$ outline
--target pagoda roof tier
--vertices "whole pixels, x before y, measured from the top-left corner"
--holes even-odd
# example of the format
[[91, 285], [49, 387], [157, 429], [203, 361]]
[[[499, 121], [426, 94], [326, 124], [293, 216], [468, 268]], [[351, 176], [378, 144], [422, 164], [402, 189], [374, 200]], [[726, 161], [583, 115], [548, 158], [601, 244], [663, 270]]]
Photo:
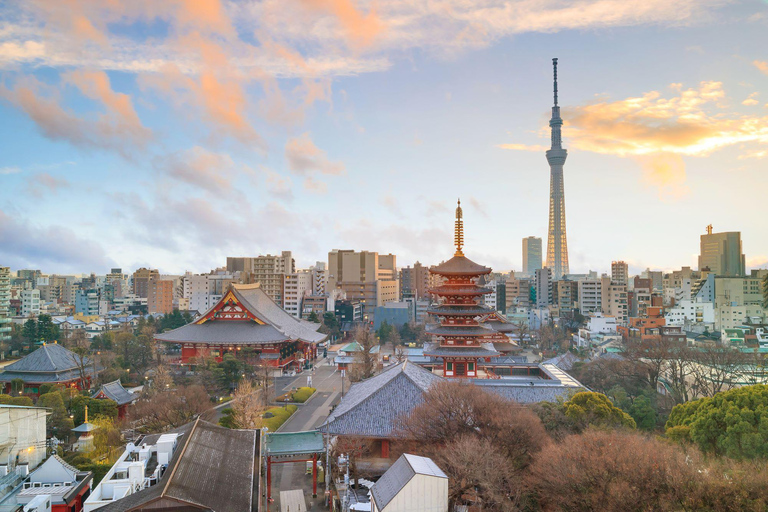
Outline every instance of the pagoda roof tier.
[[491, 273], [491, 268], [483, 266], [474, 262], [462, 255], [456, 255], [453, 258], [434, 267], [430, 268], [430, 272], [444, 276], [477, 276]]
[[494, 347], [492, 343], [483, 343], [478, 346], [457, 347], [448, 347], [437, 344], [425, 344], [423, 352], [424, 355], [442, 358], [460, 358], [464, 357], [469, 358], [486, 358], [497, 357], [501, 355]]
[[426, 333], [428, 334], [445, 337], [471, 337], [492, 335], [494, 332], [492, 329], [478, 325], [437, 325], [433, 326], [427, 326]]
[[492, 293], [492, 290], [475, 285], [452, 285], [444, 284], [434, 288], [429, 288], [427, 292], [442, 296], [461, 295], [477, 296]]
[[487, 315], [492, 312], [487, 307], [479, 305], [449, 305], [443, 304], [443, 305], [432, 307], [427, 310], [428, 314], [443, 316], [476, 316]]
[[294, 340], [310, 343], [316, 343], [324, 340], [327, 335], [317, 332], [320, 324], [296, 319], [279, 306], [257, 285], [243, 285], [233, 284], [220, 301], [194, 322], [164, 333], [156, 335], [155, 340], [174, 343], [197, 343], [235, 345], [257, 345], [277, 343]]

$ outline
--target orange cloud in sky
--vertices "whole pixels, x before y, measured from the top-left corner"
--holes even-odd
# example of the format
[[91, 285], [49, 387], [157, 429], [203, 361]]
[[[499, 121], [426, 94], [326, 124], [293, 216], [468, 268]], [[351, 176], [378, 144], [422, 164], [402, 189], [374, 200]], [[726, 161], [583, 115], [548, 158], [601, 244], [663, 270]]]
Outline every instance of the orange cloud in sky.
[[[598, 153], [636, 158], [643, 169], [644, 181], [657, 187], [664, 198], [675, 199], [687, 194], [685, 166], [681, 156], [704, 156], [726, 147], [748, 144], [768, 145], [768, 116], [752, 116], [729, 112], [721, 82], [701, 82], [698, 87], [683, 89], [682, 84], [671, 84], [672, 96], [666, 97], [658, 91], [651, 91], [639, 96], [616, 101], [604, 100], [581, 106], [563, 109], [565, 143], [566, 147]], [[505, 149], [543, 151], [543, 146], [512, 143], [498, 146]], [[745, 151], [745, 155], [759, 158], [767, 152]]]
[[768, 75], [768, 61], [763, 61], [755, 60], [754, 62], [753, 60], [753, 65], [764, 74]]
[[101, 101], [107, 108], [118, 116], [125, 125], [131, 127], [138, 133], [144, 131], [148, 134], [148, 130], [144, 128], [133, 106], [130, 96], [123, 93], [117, 93], [112, 90], [109, 77], [104, 71], [85, 71], [79, 70], [67, 73], [63, 76], [64, 80], [72, 83], [87, 97]]
[[344, 174], [345, 168], [343, 163], [330, 161], [325, 152], [316, 146], [310, 137], [309, 133], [305, 133], [300, 136], [289, 139], [285, 147], [285, 156], [290, 170], [305, 177], [304, 185], [306, 189], [318, 192], [325, 192], [326, 188], [325, 183], [315, 179], [313, 174], [338, 175]]
[[331, 13], [336, 17], [346, 33], [348, 39], [356, 46], [363, 48], [370, 46], [374, 41], [383, 31], [385, 27], [384, 21], [378, 17], [374, 8], [372, 8], [367, 15], [363, 15], [350, 0], [300, 0], [303, 4], [315, 10], [319, 10]]

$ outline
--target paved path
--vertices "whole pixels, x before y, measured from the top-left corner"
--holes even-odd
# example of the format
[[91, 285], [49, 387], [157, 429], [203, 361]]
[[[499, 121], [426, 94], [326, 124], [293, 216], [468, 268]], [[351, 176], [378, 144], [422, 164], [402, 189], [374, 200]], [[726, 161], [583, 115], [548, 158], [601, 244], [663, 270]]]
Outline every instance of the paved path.
[[[305, 404], [301, 405], [298, 409], [278, 431], [283, 432], [295, 432], [315, 429], [324, 422], [332, 407], [339, 402], [341, 393], [341, 377], [334, 367], [326, 365], [324, 360], [318, 360], [318, 364], [312, 375], [313, 386], [318, 390]], [[318, 498], [312, 498], [311, 493], [312, 486], [311, 475], [306, 474], [304, 462], [303, 463], [279, 464], [273, 466], [273, 484], [272, 495], [275, 500], [269, 507], [269, 511], [279, 511], [279, 491], [298, 489], [303, 489], [311, 511], [328, 510], [323, 506], [324, 492], [324, 484], [318, 484]], [[286, 391], [294, 387], [306, 386], [306, 372], [287, 382], [283, 383], [282, 389]]]

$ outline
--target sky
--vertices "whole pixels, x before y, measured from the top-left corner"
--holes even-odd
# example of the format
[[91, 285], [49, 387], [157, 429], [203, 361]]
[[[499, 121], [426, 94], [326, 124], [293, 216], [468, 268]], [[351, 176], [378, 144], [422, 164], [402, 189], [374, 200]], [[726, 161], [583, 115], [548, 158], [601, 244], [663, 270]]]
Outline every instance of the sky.
[[224, 265], [226, 256], [250, 256], [292, 250], [300, 268], [325, 260], [332, 248], [396, 253], [398, 265], [437, 263], [452, 256], [454, 208], [459, 197], [464, 209], [466, 256], [502, 272], [522, 268], [521, 238], [547, 235], [549, 169], [545, 158], [552, 94], [552, 57], [557, 57], [564, 146], [569, 150], [564, 172], [570, 271], [609, 272], [612, 259], [628, 261], [631, 271], [696, 267], [700, 236], [711, 223], [716, 231], [741, 231], [748, 268], [768, 267], [768, 230], [763, 199], [768, 180], [768, 2], [713, 0], [506, 0], [274, 0], [252, 1], [198, 0], [31, 0], [0, 2], [0, 266], [40, 269], [48, 273], [105, 273], [115, 265], [129, 272], [146, 265], [165, 273], [204, 272]]

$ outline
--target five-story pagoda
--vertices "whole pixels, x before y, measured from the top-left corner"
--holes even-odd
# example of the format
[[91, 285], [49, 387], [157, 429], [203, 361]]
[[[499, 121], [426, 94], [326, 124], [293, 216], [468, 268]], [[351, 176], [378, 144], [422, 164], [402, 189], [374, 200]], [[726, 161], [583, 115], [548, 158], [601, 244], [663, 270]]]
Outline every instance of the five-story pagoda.
[[456, 210], [455, 233], [456, 252], [453, 258], [430, 269], [430, 273], [440, 275], [444, 280], [440, 286], [427, 290], [438, 298], [438, 304], [429, 309], [428, 313], [438, 319], [440, 323], [427, 325], [427, 333], [432, 335], [435, 342], [424, 346], [424, 355], [439, 358], [443, 363], [442, 375], [446, 377], [495, 378], [494, 374], [480, 367], [486, 359], [500, 355], [490, 341], [494, 331], [480, 325], [477, 319], [493, 312], [480, 303], [480, 298], [492, 290], [477, 285], [476, 281], [479, 277], [490, 273], [491, 269], [476, 263], [465, 257], [462, 251], [463, 241], [463, 217], [460, 201]]

